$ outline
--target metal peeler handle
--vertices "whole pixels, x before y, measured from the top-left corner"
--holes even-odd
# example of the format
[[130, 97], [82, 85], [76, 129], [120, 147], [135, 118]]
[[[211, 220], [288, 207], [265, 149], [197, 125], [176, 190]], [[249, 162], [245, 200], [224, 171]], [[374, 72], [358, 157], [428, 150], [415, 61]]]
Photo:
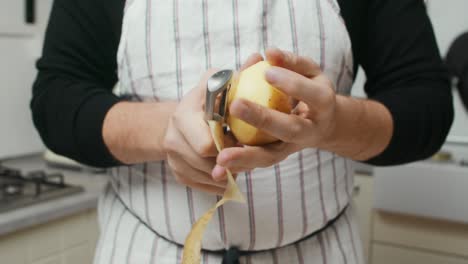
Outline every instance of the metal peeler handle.
[[[227, 102], [227, 93], [230, 86], [234, 71], [230, 70], [221, 70], [216, 73], [208, 79], [207, 86], [205, 108], [205, 119], [210, 120], [223, 121], [225, 117], [226, 113]], [[220, 105], [218, 110], [215, 109], [216, 100], [219, 94], [222, 94]]]

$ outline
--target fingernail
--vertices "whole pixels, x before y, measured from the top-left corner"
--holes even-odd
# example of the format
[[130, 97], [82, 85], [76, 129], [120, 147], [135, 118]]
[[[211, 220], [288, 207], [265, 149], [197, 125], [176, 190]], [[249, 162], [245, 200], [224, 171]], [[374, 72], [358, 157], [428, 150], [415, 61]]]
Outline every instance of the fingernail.
[[276, 67], [272, 67], [266, 71], [265, 76], [266, 80], [271, 83], [275, 83], [279, 81], [282, 77], [282, 73], [281, 70]]
[[217, 158], [217, 162], [216, 166], [223, 167], [223, 168], [227, 167], [226, 164], [229, 159], [230, 156], [226, 154], [226, 150], [222, 150], [218, 155]]
[[226, 169], [225, 168], [218, 165], [216, 165], [214, 169], [212, 171], [212, 176], [215, 181], [221, 181], [225, 179], [226, 171]]

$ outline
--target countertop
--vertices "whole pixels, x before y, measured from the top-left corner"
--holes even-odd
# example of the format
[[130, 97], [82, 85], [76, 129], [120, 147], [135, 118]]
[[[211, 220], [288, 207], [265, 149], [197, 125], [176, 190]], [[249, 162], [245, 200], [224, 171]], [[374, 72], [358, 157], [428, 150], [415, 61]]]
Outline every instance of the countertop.
[[[96, 208], [98, 197], [102, 192], [107, 183], [107, 178], [103, 173], [99, 174], [90, 170], [80, 170], [62, 169], [48, 166], [40, 154], [13, 159], [1, 162], [2, 165], [20, 170], [24, 173], [35, 170], [44, 170], [48, 172], [60, 172], [64, 174], [66, 184], [83, 186], [84, 192], [64, 197], [51, 200], [26, 207], [9, 211], [4, 213], [0, 213], [0, 236], [33, 226], [38, 225], [91, 209]], [[362, 167], [363, 174], [369, 174], [369, 170], [368, 166]]]
[[48, 167], [40, 154], [31, 156], [13, 159], [2, 162], [2, 165], [20, 170], [24, 173], [35, 170], [44, 170], [48, 172], [62, 172], [65, 178], [65, 183], [73, 185], [78, 185], [84, 187], [84, 192], [64, 197], [51, 200], [26, 207], [9, 211], [10, 212], [0, 213], [0, 235], [4, 235], [10, 233], [71, 215], [91, 209], [96, 208], [99, 195], [101, 194], [107, 182], [107, 177], [103, 174], [96, 173], [89, 170], [71, 170]]

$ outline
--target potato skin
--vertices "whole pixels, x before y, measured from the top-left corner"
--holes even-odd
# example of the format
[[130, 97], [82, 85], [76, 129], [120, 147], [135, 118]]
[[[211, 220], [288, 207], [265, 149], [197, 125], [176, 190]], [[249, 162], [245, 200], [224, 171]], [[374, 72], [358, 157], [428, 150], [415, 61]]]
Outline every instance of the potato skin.
[[[288, 96], [276, 88], [270, 85], [265, 79], [265, 73], [268, 68], [272, 67], [267, 61], [261, 61], [251, 66], [240, 73], [239, 79], [234, 82], [228, 94], [228, 108], [235, 98], [243, 98], [263, 106], [285, 113], [291, 113], [291, 108], [290, 101]], [[256, 146], [272, 143], [279, 140], [270, 135], [254, 127], [239, 119], [229, 115], [228, 112], [227, 122], [233, 134], [240, 143], [245, 145]]]

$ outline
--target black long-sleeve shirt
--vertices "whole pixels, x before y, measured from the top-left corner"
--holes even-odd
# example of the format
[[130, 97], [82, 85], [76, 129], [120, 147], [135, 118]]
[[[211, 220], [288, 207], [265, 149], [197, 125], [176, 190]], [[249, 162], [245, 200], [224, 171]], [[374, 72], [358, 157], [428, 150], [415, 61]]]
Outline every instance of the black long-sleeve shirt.
[[[394, 123], [394, 132], [390, 143], [383, 153], [366, 162], [376, 165], [394, 165], [427, 158], [439, 149], [445, 140], [453, 120], [453, 108], [448, 74], [441, 60], [431, 24], [422, 0], [359, 0], [351, 1], [339, 0], [343, 16], [351, 38], [356, 69], [360, 64], [368, 77], [365, 90], [370, 98], [381, 102], [390, 110]], [[102, 127], [105, 115], [112, 106], [121, 100], [110, 92], [117, 81], [116, 55], [120, 37], [124, 0], [55, 0], [46, 35], [42, 57], [37, 64], [39, 72], [33, 87], [33, 97], [31, 104], [34, 122], [44, 142], [51, 150], [86, 164], [103, 167], [119, 165], [118, 161], [111, 155], [102, 138]]]

